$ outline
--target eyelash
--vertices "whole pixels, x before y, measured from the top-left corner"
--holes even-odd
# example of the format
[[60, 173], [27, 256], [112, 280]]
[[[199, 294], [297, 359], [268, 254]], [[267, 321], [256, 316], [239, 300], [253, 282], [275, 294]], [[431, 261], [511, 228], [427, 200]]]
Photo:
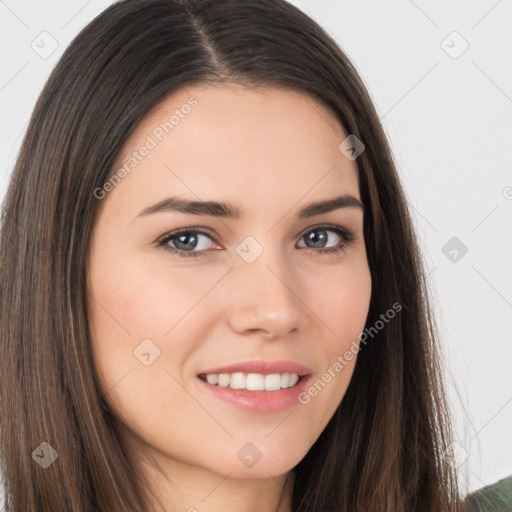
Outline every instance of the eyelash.
[[[169, 241], [183, 234], [202, 234], [208, 237], [217, 244], [219, 244], [217, 240], [207, 231], [197, 228], [182, 228], [165, 235], [157, 241], [157, 245], [167, 251], [180, 257], [198, 257], [207, 251], [186, 251], [168, 246]], [[337, 226], [322, 225], [311, 228], [303, 234], [300, 238], [311, 232], [324, 230], [336, 233], [342, 240], [338, 246], [325, 249], [305, 248], [315, 252], [324, 254], [333, 254], [343, 252], [351, 243], [356, 237], [354, 233], [348, 229]]]

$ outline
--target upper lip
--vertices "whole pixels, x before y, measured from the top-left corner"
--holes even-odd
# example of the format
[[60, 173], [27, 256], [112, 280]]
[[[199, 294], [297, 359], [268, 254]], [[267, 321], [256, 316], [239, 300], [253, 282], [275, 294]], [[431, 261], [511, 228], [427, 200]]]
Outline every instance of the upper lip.
[[240, 372], [247, 373], [256, 373], [265, 375], [272, 374], [292, 373], [300, 376], [311, 375], [311, 370], [307, 367], [294, 361], [286, 360], [271, 361], [259, 360], [252, 360], [250, 361], [239, 362], [224, 366], [206, 370], [199, 373], [200, 374], [215, 374]]

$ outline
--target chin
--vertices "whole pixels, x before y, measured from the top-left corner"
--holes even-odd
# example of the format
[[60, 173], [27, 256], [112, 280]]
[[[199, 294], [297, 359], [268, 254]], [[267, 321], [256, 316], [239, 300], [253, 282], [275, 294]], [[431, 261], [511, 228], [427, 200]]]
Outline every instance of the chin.
[[[298, 458], [296, 449], [291, 448], [289, 454], [270, 452], [266, 457], [263, 452], [260, 456], [256, 451], [251, 455], [241, 454], [240, 458], [224, 460], [222, 464], [212, 468], [216, 473], [227, 475], [231, 478], [236, 479], [266, 479], [283, 475], [291, 471], [300, 462], [301, 458]], [[248, 448], [247, 453], [252, 452]]]

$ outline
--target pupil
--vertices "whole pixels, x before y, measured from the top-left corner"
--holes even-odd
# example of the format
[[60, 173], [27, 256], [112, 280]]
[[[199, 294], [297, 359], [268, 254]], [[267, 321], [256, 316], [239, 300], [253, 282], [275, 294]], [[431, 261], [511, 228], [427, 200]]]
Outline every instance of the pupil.
[[[183, 234], [184, 235], [180, 235], [178, 238], [179, 243], [182, 243], [184, 239], [185, 240], [189, 238], [192, 238], [193, 240], [197, 238], [194, 234]], [[194, 248], [195, 244], [196, 243], [192, 243], [193, 246], [191, 247], [185, 247], [188, 248]], [[189, 244], [185, 243], [185, 246], [189, 245], [190, 243], [189, 241]], [[193, 241], [196, 242], [196, 241], [197, 240]]]
[[[311, 232], [309, 235], [309, 240], [316, 244], [318, 242], [314, 240], [320, 238], [320, 242], [323, 240], [325, 242], [327, 237], [326, 237], [325, 233], [327, 233], [323, 230], [319, 230], [317, 231]], [[318, 236], [315, 235], [315, 233], [321, 233], [322, 235], [318, 237]]]

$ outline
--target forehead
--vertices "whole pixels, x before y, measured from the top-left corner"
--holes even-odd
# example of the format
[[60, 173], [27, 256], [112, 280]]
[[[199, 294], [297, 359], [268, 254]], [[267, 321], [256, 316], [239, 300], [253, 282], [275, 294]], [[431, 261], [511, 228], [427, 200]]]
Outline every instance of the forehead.
[[124, 166], [126, 175], [110, 194], [142, 197], [147, 201], [160, 198], [166, 193], [181, 193], [193, 198], [210, 199], [223, 199], [239, 205], [251, 197], [252, 201], [277, 199], [299, 201], [302, 196], [310, 193], [317, 197], [330, 197], [334, 195], [333, 187], [358, 196], [357, 165], [343, 156], [338, 147], [347, 135], [332, 112], [310, 96], [290, 89], [274, 87], [251, 88], [237, 84], [213, 84], [183, 88], [168, 96], [149, 112], [128, 139], [119, 154], [113, 172]]

